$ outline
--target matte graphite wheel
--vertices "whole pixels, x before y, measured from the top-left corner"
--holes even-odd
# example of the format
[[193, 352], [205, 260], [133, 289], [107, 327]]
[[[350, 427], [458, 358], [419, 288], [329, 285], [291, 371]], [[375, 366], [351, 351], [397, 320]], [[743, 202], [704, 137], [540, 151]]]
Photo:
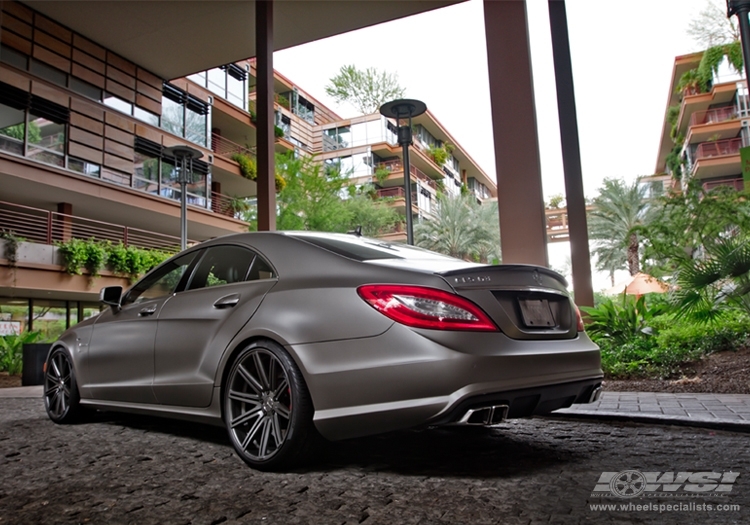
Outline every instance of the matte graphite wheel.
[[226, 380], [224, 391], [224, 415], [230, 438], [235, 449], [243, 460], [252, 467], [261, 470], [274, 470], [288, 466], [304, 456], [312, 441], [315, 433], [312, 422], [313, 409], [309, 394], [299, 369], [283, 348], [270, 341], [257, 341], [244, 348], [235, 359]]
[[83, 409], [79, 404], [80, 398], [74, 372], [70, 358], [65, 350], [57, 348], [50, 355], [46, 363], [46, 368], [44, 388], [44, 400], [45, 408], [50, 419], [55, 423], [64, 424], [76, 421], [80, 418]]

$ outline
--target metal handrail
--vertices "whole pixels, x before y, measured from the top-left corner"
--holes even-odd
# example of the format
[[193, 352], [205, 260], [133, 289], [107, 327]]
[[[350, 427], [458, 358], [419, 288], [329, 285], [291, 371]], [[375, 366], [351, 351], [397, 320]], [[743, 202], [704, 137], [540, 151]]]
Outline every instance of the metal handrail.
[[30, 241], [46, 244], [73, 239], [91, 239], [121, 243], [125, 246], [170, 251], [179, 251], [180, 241], [178, 237], [141, 229], [31, 207], [7, 202], [0, 201], [0, 230], [12, 231], [16, 235]]
[[239, 145], [216, 133], [212, 133], [211, 140], [211, 148], [214, 153], [223, 157], [229, 158], [233, 155], [238, 153], [250, 156], [255, 158], [255, 152], [253, 149]]
[[742, 146], [742, 138], [735, 138], [733, 139], [705, 142], [698, 145], [695, 155], [695, 160], [712, 157], [731, 155], [738, 155], [739, 151]]
[[[433, 189], [438, 189], [435, 181], [429, 177], [422, 171], [414, 165], [410, 165], [410, 171], [411, 175], [425, 183]], [[377, 163], [376, 168], [384, 168], [394, 172], [403, 171], [403, 163], [399, 160], [393, 160]]]
[[708, 110], [698, 111], [692, 114], [690, 121], [690, 126], [722, 122], [733, 119], [738, 117], [737, 108], [733, 106], [718, 108]]

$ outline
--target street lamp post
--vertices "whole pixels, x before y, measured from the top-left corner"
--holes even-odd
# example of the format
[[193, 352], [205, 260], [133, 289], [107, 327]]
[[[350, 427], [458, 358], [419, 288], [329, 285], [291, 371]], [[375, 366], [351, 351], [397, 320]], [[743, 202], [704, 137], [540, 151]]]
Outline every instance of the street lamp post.
[[746, 79], [750, 82], [750, 21], [747, 19], [750, 12], [750, 0], [727, 0], [727, 17], [729, 18], [736, 14], [739, 24], [744, 66], [746, 74]]
[[[380, 107], [380, 113], [384, 116], [396, 119], [398, 128], [398, 142], [402, 147], [404, 171], [404, 184], [406, 211], [407, 244], [413, 245], [413, 226], [410, 169], [409, 147], [412, 143], [412, 118], [422, 114], [427, 110], [426, 105], [421, 101], [410, 99], [399, 99], [386, 103]], [[405, 125], [400, 124], [402, 120], [407, 122]]]
[[202, 154], [199, 150], [183, 145], [169, 147], [164, 149], [164, 154], [175, 158], [175, 166], [178, 172], [180, 188], [180, 202], [181, 206], [180, 223], [180, 244], [181, 250], [185, 250], [187, 246], [187, 207], [186, 192], [188, 182], [192, 182], [192, 174], [193, 160], [202, 158]]

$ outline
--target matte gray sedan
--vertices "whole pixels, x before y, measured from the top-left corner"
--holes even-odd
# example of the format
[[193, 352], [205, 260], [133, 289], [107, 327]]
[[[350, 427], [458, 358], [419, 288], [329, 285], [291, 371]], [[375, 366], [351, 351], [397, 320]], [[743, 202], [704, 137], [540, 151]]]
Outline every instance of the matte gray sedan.
[[304, 456], [317, 433], [332, 441], [402, 429], [448, 425], [497, 425], [504, 419], [540, 414], [596, 399], [601, 389], [600, 351], [584, 333], [581, 319], [566, 290], [565, 280], [553, 271], [536, 266], [474, 264], [415, 248], [352, 235], [297, 232], [233, 234], [196, 245], [156, 267], [125, 293], [120, 287], [103, 288], [100, 299], [110, 308], [66, 331], [51, 349], [46, 363], [45, 405], [50, 418], [59, 424], [77, 420], [90, 408], [162, 415], [225, 425], [239, 457], [256, 469], [282, 469]]

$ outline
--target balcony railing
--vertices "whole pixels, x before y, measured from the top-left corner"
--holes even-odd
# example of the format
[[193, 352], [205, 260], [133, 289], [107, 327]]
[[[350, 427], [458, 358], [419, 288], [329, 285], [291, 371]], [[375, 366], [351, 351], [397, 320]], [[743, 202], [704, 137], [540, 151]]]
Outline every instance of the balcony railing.
[[733, 105], [729, 107], [726, 107], [696, 112], [692, 114], [690, 121], [690, 126], [706, 124], [717, 123], [737, 118], [738, 117], [737, 110]]
[[80, 239], [84, 240], [92, 238], [102, 241], [109, 241], [135, 247], [175, 252], [179, 251], [180, 238], [159, 233], [45, 210], [6, 202], [0, 201], [0, 230], [11, 231], [16, 235], [32, 242], [52, 244], [56, 241], [66, 241], [72, 239]]
[[[412, 176], [426, 184], [433, 189], [437, 189], [437, 186], [434, 180], [429, 177], [417, 167], [410, 165], [410, 172]], [[383, 168], [387, 169], [392, 172], [403, 171], [403, 163], [399, 160], [391, 160], [393, 161], [388, 161], [377, 164], [376, 169]]]
[[701, 159], [721, 156], [734, 155], [738, 155], [739, 151], [742, 146], [742, 138], [735, 138], [733, 139], [706, 142], [699, 144], [696, 150], [694, 158], [696, 161]]
[[725, 179], [705, 182], [703, 185], [703, 189], [706, 191], [712, 190], [718, 187], [725, 186], [733, 188], [737, 191], [744, 191], [744, 183], [743, 179], [734, 178], [732, 179]]
[[229, 217], [234, 217], [241, 207], [241, 200], [224, 195], [216, 192], [211, 192], [211, 210], [215, 213]]
[[212, 133], [211, 146], [212, 151], [218, 155], [228, 158], [231, 158], [234, 154], [239, 153], [254, 157], [255, 157], [255, 152], [251, 149], [237, 144], [215, 133]]

